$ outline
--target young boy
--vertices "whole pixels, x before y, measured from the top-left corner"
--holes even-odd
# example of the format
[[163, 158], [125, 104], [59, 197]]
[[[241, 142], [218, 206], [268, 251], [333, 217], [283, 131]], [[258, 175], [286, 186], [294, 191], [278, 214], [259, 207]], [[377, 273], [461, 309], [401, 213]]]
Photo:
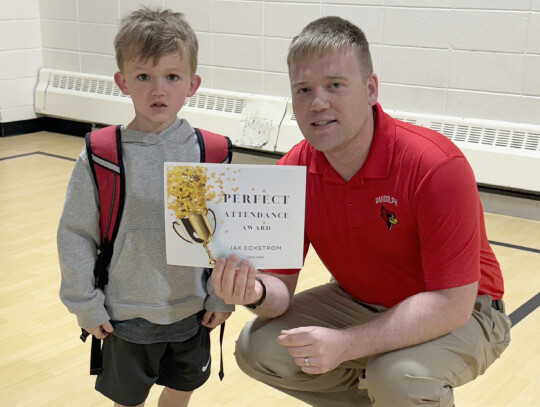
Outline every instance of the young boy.
[[76, 163], [68, 186], [65, 203], [58, 230], [58, 248], [62, 279], [60, 295], [68, 310], [76, 315], [80, 326], [103, 342], [103, 373], [97, 377], [96, 389], [115, 402], [115, 406], [142, 406], [154, 382], [164, 386], [159, 402], [160, 407], [187, 406], [191, 393], [208, 379], [210, 359], [209, 331], [227, 319], [232, 308], [216, 297], [202, 268], [184, 267], [167, 265], [165, 251], [163, 180], [163, 163], [167, 161], [199, 162], [200, 156], [199, 145], [193, 128], [186, 121], [176, 118], [186, 98], [192, 96], [202, 81], [196, 73], [198, 44], [195, 34], [179, 12], [142, 8], [123, 19], [114, 43], [119, 71], [113, 77], [123, 93], [131, 96], [136, 116], [121, 132], [123, 158], [125, 169], [125, 204], [109, 271], [109, 281], [104, 291], [94, 288], [93, 271], [99, 243], [99, 211], [96, 187], [85, 148]]

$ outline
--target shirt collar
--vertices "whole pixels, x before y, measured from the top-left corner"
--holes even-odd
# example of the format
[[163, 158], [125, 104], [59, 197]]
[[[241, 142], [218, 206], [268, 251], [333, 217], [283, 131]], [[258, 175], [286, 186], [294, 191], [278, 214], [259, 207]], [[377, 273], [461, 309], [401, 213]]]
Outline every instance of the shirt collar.
[[[159, 143], [165, 140], [171, 140], [175, 138], [175, 134], [177, 134], [179, 129], [184, 121], [178, 118], [176, 118], [174, 122], [168, 127], [158, 134], [149, 133], [135, 130], [128, 129], [123, 127], [122, 130], [122, 142], [132, 142], [144, 145], [154, 145]], [[192, 129], [190, 133], [189, 131], [185, 134], [183, 134], [183, 137], [187, 137], [189, 134], [194, 133]]]

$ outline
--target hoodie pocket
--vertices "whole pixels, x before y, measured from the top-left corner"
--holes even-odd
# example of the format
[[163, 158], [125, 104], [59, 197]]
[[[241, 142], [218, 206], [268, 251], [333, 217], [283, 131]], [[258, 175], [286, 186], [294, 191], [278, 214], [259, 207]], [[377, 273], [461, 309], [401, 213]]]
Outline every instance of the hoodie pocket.
[[177, 302], [182, 300], [182, 293], [193, 293], [196, 277], [188, 274], [193, 274], [193, 270], [189, 268], [167, 265], [166, 261], [165, 246], [163, 231], [155, 230], [127, 230], [125, 238], [118, 259], [109, 274], [108, 302], [120, 302], [126, 304], [137, 304], [158, 306]]

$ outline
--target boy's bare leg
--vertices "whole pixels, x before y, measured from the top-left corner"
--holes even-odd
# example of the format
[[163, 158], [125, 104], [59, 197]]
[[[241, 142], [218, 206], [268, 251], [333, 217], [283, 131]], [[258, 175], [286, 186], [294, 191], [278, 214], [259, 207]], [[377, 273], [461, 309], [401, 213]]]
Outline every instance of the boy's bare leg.
[[[179, 391], [166, 387], [165, 386], [159, 398], [158, 407], [187, 407], [191, 396], [194, 391], [188, 392]], [[114, 403], [114, 407], [127, 407], [122, 405]], [[133, 407], [144, 407], [145, 403], [142, 403]]]
[[187, 392], [175, 390], [167, 387], [164, 387], [158, 402], [158, 407], [187, 407], [191, 396], [194, 391]]

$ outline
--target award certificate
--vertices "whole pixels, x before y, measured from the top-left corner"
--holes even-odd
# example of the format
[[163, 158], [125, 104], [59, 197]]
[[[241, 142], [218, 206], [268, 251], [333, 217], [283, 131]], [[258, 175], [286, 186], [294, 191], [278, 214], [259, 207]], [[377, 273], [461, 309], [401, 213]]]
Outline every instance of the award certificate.
[[248, 259], [255, 268], [302, 268], [303, 258], [306, 167], [295, 166], [233, 164], [183, 163], [165, 162], [164, 168], [165, 230], [167, 263], [174, 265], [212, 267], [217, 258], [236, 254], [240, 259]]

